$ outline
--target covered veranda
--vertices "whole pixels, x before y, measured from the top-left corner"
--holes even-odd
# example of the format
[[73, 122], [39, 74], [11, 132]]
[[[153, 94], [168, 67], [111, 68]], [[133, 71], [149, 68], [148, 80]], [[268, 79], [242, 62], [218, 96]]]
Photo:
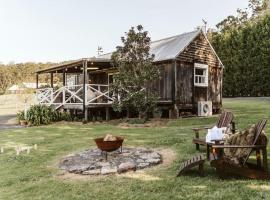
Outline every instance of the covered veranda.
[[[47, 69], [36, 71], [36, 90], [38, 104], [43, 104], [54, 107], [56, 109], [79, 110], [83, 111], [85, 120], [87, 120], [90, 108], [106, 108], [106, 119], [109, 119], [109, 110], [115, 98], [116, 98], [110, 90], [110, 84], [113, 80], [113, 74], [117, 72], [117, 70], [111, 66], [110, 59], [98, 58], [86, 58], [72, 61], [57, 65]], [[40, 87], [39, 82], [39, 77], [43, 74], [50, 74], [50, 82], [47, 87]], [[57, 77], [62, 81], [55, 83], [54, 77]]]

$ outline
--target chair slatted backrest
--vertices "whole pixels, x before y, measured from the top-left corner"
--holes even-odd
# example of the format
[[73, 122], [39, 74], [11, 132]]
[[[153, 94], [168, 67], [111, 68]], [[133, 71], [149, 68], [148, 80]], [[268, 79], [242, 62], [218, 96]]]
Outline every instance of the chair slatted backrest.
[[[258, 121], [256, 125], [255, 126], [255, 137], [253, 142], [252, 145], [256, 145], [258, 139], [263, 130], [267, 123], [267, 120], [263, 119], [263, 120]], [[251, 154], [253, 149], [250, 149], [249, 152], [246, 157], [243, 163], [244, 166], [245, 164], [248, 160], [250, 155]]]
[[225, 112], [227, 111], [223, 112], [220, 116], [218, 120], [217, 125], [218, 128], [225, 127], [229, 127], [229, 126], [233, 120], [234, 116], [233, 116], [232, 112]]

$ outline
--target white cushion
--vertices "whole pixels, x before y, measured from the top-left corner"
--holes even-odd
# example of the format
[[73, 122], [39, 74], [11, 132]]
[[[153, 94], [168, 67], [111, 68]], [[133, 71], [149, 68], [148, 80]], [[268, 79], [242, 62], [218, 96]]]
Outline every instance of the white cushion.
[[206, 136], [206, 142], [209, 143], [213, 143], [212, 139], [213, 140], [222, 140], [224, 136], [224, 132], [225, 133], [227, 128], [225, 127], [219, 128], [216, 126], [215, 125], [212, 129], [208, 129], [208, 132]]

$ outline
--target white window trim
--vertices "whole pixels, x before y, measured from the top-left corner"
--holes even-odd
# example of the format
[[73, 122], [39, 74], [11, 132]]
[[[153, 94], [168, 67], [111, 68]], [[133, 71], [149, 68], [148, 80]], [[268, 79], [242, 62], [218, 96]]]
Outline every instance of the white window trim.
[[[194, 86], [199, 87], [208, 87], [208, 65], [197, 63], [194, 64]], [[196, 69], [202, 69], [206, 70], [206, 75], [202, 75], [202, 77], [204, 77], [206, 81], [204, 82], [206, 83], [196, 83], [195, 81], [197, 76], [198, 77], [201, 75], [196, 75], [195, 72], [196, 74]]]

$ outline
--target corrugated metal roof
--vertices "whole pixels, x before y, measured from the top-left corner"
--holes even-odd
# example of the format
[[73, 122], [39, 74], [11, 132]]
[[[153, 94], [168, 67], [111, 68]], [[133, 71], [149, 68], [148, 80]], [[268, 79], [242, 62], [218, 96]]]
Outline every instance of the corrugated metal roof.
[[[154, 54], [155, 55], [154, 62], [169, 60], [173, 60], [197, 37], [199, 33], [203, 33], [204, 34], [201, 29], [197, 30], [170, 37], [155, 41], [151, 42], [150, 47], [150, 54]], [[86, 58], [65, 62], [48, 69], [37, 71], [37, 73], [43, 73], [48, 72], [57, 68], [61, 68], [74, 64], [82, 62], [86, 60], [89, 62], [110, 62], [112, 53], [108, 53], [98, 56], [99, 57]], [[210, 46], [215, 54], [217, 55], [215, 51], [205, 35], [204, 35]], [[218, 56], [217, 57], [223, 67], [224, 67]]]
[[49, 70], [54, 70], [58, 68], [69, 67], [67, 66], [72, 65], [78, 63], [82, 63], [83, 61], [94, 62], [105, 62], [109, 63], [110, 62], [110, 58], [100, 58], [92, 57], [90, 58], [83, 58], [75, 60], [66, 61], [62, 63], [58, 64], [46, 69], [40, 70], [39, 70], [35, 73], [43, 73], [51, 71]]
[[[154, 62], [159, 61], [175, 59], [179, 53], [183, 51], [195, 38], [200, 32], [202, 30], [197, 30], [195, 31], [194, 31], [182, 34], [167, 38], [151, 42], [150, 47], [150, 54], [154, 54], [155, 56]], [[110, 59], [112, 53], [109, 53], [101, 55], [100, 54], [99, 58], [103, 58]]]

